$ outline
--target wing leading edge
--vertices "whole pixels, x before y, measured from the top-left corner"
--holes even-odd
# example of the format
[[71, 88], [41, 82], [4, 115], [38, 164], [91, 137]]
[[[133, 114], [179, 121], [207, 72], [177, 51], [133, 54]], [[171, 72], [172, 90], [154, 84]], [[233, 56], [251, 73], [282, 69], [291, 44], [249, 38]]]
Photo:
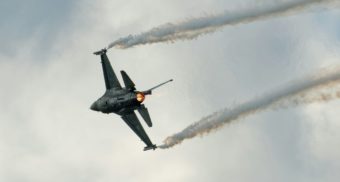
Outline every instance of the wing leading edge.
[[131, 113], [127, 114], [122, 116], [122, 118], [127, 124], [135, 133], [147, 146], [144, 148], [144, 152], [146, 150], [155, 149], [158, 147], [152, 143], [145, 131], [143, 127], [137, 117], [133, 110]]

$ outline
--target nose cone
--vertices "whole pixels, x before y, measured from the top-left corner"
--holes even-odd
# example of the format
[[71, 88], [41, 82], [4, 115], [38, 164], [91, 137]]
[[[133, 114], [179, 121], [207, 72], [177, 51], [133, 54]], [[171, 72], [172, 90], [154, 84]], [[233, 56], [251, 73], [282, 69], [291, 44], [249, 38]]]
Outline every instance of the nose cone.
[[95, 102], [91, 105], [90, 109], [94, 111], [99, 111], [98, 105], [97, 102]]

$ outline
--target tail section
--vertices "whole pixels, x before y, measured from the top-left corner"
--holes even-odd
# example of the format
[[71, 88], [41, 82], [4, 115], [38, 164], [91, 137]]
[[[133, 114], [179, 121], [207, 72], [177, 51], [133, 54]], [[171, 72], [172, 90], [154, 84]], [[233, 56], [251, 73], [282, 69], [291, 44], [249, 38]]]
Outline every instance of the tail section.
[[149, 127], [152, 127], [152, 122], [147, 108], [143, 105], [141, 105], [138, 109], [138, 111], [142, 117]]
[[126, 88], [130, 90], [137, 90], [135, 89], [135, 85], [134, 83], [130, 78], [125, 71], [122, 70], [121, 73], [124, 83]]

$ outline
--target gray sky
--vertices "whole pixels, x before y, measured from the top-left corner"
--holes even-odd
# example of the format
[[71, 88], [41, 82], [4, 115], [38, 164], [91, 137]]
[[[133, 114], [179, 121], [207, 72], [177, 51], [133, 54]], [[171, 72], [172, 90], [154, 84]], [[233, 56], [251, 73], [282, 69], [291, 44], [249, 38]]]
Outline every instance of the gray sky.
[[[339, 101], [312, 104], [283, 110], [267, 111], [250, 117], [207, 136], [186, 141], [180, 145], [168, 150], [142, 151], [144, 145], [118, 116], [101, 114], [89, 110], [90, 104], [104, 93], [104, 82], [102, 76], [100, 60], [91, 53], [120, 37], [138, 33], [167, 22], [176, 22], [187, 18], [253, 6], [274, 0], [202, 0], [194, 3], [177, 0], [165, 0], [159, 1], [141, 0], [57, 1], [32, 0], [23, 2], [15, 1], [1, 1], [0, 15], [0, 84], [0, 181], [12, 182], [77, 181], [101, 182], [108, 181], [194, 181], [238, 181], [242, 182], [259, 181], [338, 181], [340, 165], [340, 142]], [[293, 15], [232, 27], [189, 41], [141, 46], [125, 50], [110, 49], [108, 55], [116, 71], [125, 70], [135, 82], [138, 89], [145, 89], [173, 77], [175, 82], [161, 88], [145, 101], [154, 123], [154, 127], [146, 130], [153, 142], [160, 144], [164, 138], [182, 129], [191, 123], [217, 110], [235, 105], [323, 68], [339, 66], [339, 55], [340, 25], [338, 19], [340, 12], [338, 8], [314, 7], [309, 10]]]

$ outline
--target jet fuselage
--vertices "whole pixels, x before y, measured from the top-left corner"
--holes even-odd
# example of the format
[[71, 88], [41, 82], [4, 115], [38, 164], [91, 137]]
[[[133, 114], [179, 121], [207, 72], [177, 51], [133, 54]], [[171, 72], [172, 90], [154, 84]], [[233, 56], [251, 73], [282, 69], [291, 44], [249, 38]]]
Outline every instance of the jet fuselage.
[[137, 110], [140, 115], [149, 127], [153, 126], [148, 110], [142, 102], [144, 101], [146, 95], [151, 95], [153, 90], [169, 82], [173, 81], [172, 79], [158, 85], [147, 90], [143, 91], [137, 91], [134, 83], [124, 70], [121, 71], [122, 78], [124, 82], [125, 87], [122, 87], [116, 75], [106, 54], [107, 50], [103, 49], [93, 54], [101, 56], [101, 60], [105, 84], [106, 90], [103, 96], [94, 102], [91, 106], [91, 110], [97, 111], [105, 113], [114, 113], [120, 115], [123, 120], [133, 131], [146, 145], [143, 150], [148, 150], [152, 149], [154, 150], [158, 147], [151, 142], [150, 138], [149, 138], [140, 122], [134, 110]]
[[120, 115], [124, 115], [124, 113], [129, 112], [138, 108], [144, 100], [145, 96], [144, 93], [136, 91], [130, 91], [126, 89], [117, 90], [113, 89], [111, 89], [104, 92], [106, 93], [91, 105], [91, 109], [95, 111], [99, 111], [105, 113], [115, 113]]

